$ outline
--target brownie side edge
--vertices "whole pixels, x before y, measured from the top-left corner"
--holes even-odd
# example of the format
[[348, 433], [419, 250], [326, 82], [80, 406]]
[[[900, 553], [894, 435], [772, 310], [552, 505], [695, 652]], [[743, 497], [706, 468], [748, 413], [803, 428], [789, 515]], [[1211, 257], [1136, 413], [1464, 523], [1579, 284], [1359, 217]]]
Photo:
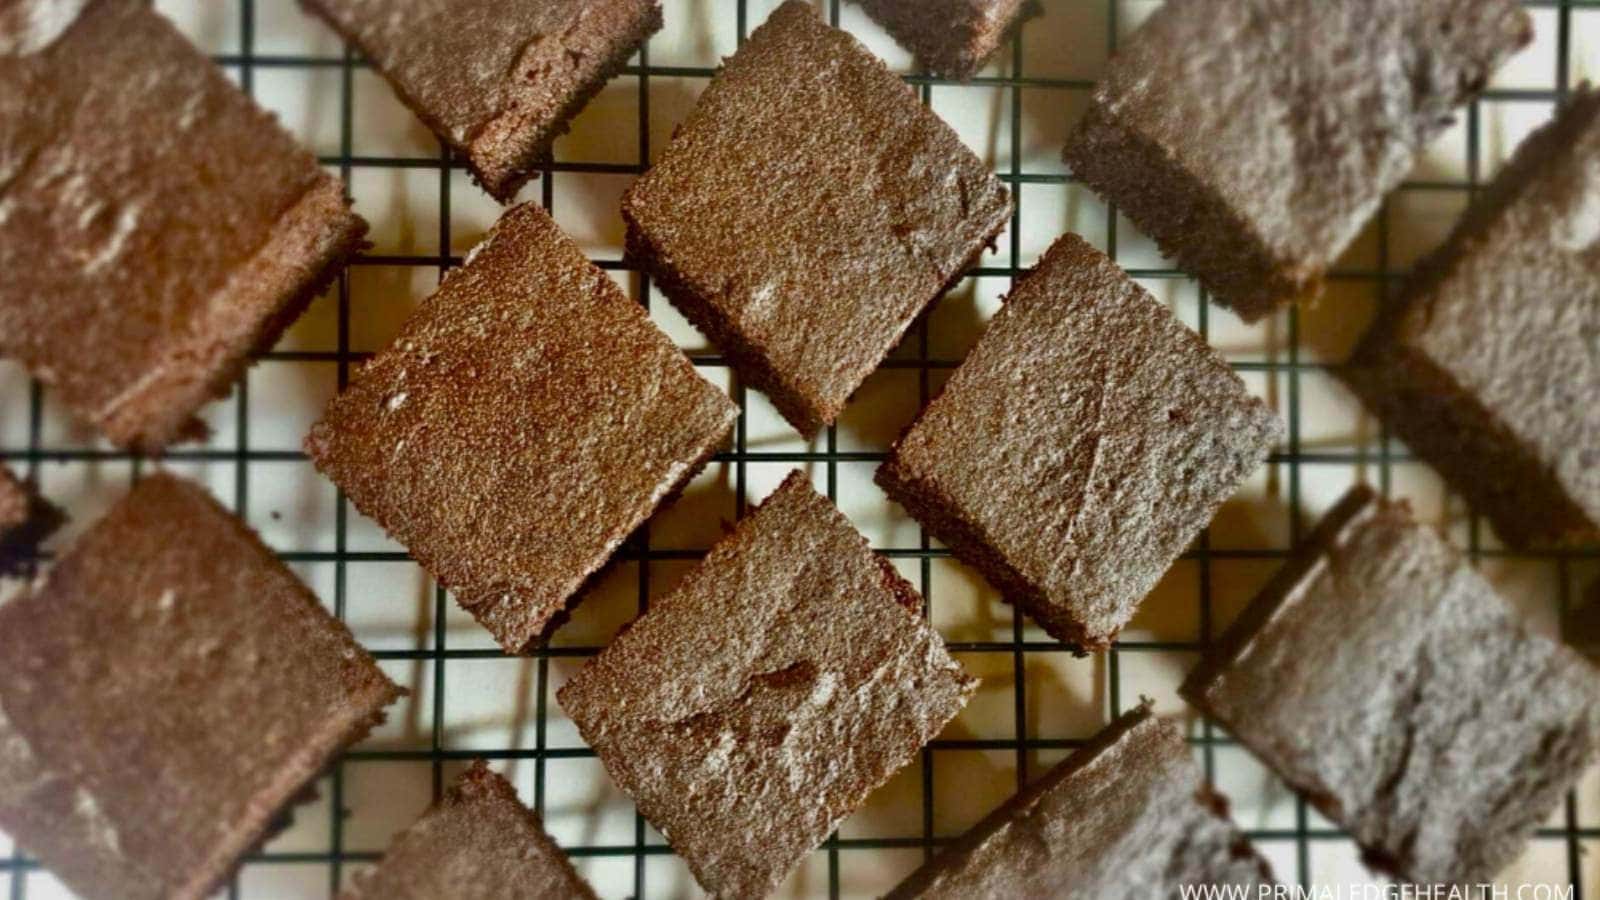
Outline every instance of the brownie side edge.
[[626, 224], [625, 259], [647, 271], [670, 302], [725, 355], [745, 385], [765, 393], [782, 416], [806, 438], [812, 437], [837, 415], [839, 410], [830, 410], [788, 381], [759, 348], [743, 339], [738, 329], [658, 252], [656, 246], [637, 222], [631, 207], [632, 189], [623, 201], [622, 212]]
[[990, 583], [999, 588], [1005, 601], [1023, 609], [1053, 637], [1073, 647], [1079, 655], [1109, 647], [1115, 635], [1090, 635], [1081, 624], [1049, 602], [1041, 589], [1005, 560], [986, 537], [983, 529], [959, 514], [956, 505], [932, 484], [918, 476], [902, 463], [896, 450], [892, 450], [889, 457], [875, 472], [874, 479], [891, 499], [899, 503], [932, 534], [945, 543], [958, 558], [979, 571]]
[[194, 413], [207, 402], [225, 396], [251, 363], [251, 354], [269, 349], [342, 270], [347, 259], [361, 248], [368, 224], [352, 211], [340, 180], [325, 174], [315, 179], [295, 204], [279, 220], [265, 244], [235, 270], [217, 291], [231, 300], [210, 320], [200, 325], [136, 384], [90, 417], [115, 444], [153, 456], [175, 441], [205, 432]]
[[1212, 190], [1189, 173], [1172, 155], [1121, 122], [1096, 98], [1068, 141], [1063, 156], [1073, 173], [1097, 193], [1116, 205], [1187, 272], [1192, 273], [1217, 300], [1232, 309], [1247, 323], [1257, 321], [1293, 299], [1314, 295], [1320, 290], [1322, 271], [1273, 258], [1255, 231]]

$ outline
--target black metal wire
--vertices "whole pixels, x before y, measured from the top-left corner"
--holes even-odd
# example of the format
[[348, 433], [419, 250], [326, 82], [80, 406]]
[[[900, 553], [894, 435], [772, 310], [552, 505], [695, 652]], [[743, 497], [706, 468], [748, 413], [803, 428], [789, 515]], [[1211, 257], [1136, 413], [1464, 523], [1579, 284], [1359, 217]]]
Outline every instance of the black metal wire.
[[[246, 863], [327, 865], [329, 895], [337, 893], [346, 864], [373, 861], [379, 853], [345, 848], [344, 767], [377, 761], [430, 763], [435, 797], [444, 784], [443, 768], [478, 757], [534, 763], [534, 808], [544, 812], [549, 760], [593, 758], [592, 750], [548, 746], [550, 660], [590, 657], [599, 646], [545, 647], [532, 653], [536, 674], [534, 746], [463, 750], [449, 748], [444, 736], [446, 675], [449, 661], [502, 658], [500, 651], [447, 646], [447, 596], [434, 588], [431, 648], [377, 651], [378, 660], [427, 664], [431, 673], [432, 729], [425, 749], [351, 750], [331, 769], [330, 844], [327, 852], [257, 852]], [[1015, 686], [1013, 737], [936, 740], [922, 751], [920, 832], [913, 837], [830, 838], [826, 842], [829, 898], [840, 897], [843, 853], [914, 848], [928, 856], [955, 836], [935, 833], [936, 771], [940, 754], [979, 751], [1014, 752], [1019, 788], [1029, 780], [1033, 753], [1070, 750], [1083, 740], [1034, 734], [1027, 718], [1026, 677], [1028, 655], [1067, 653], [1056, 641], [1028, 639], [1021, 617], [1014, 614], [1009, 640], [950, 641], [953, 653], [1008, 655]], [[339, 69], [339, 153], [320, 159], [349, 182], [357, 169], [424, 169], [438, 172], [439, 245], [437, 254], [364, 254], [354, 266], [434, 266], [443, 274], [462, 260], [452, 252], [451, 180], [466, 164], [443, 147], [432, 157], [355, 155], [353, 73], [369, 66], [349, 45], [337, 56], [256, 53], [254, 29], [256, 0], [240, 0], [239, 52], [214, 55], [217, 63], [237, 69], [242, 88], [253, 90], [255, 69]], [[1291, 537], [1298, 537], [1302, 526], [1301, 467], [1326, 464], [1374, 467], [1380, 488], [1390, 490], [1393, 468], [1412, 459], [1380, 424], [1375, 442], [1351, 452], [1307, 451], [1301, 446], [1301, 375], [1329, 372], [1334, 366], [1300, 359], [1298, 310], [1286, 313], [1287, 348], [1263, 361], [1234, 363], [1236, 369], [1286, 379], [1287, 444], [1268, 459], [1286, 474]], [[1092, 81], [1025, 76], [1021, 34], [1013, 38], [1003, 73], [976, 77], [969, 84], [1005, 90], [1010, 110], [1010, 163], [998, 176], [1012, 187], [1017, 204], [1004, 263], [981, 265], [970, 274], [1016, 280], [1022, 273], [1022, 207], [1024, 187], [1072, 184], [1071, 175], [1022, 170], [1023, 89], [1086, 91]], [[1109, 711], [1114, 715], [1126, 705], [1120, 685], [1123, 653], [1203, 653], [1217, 634], [1211, 584], [1214, 562], [1237, 560], [1280, 560], [1289, 548], [1231, 549], [1213, 547], [1208, 530], [1182, 558], [1197, 561], [1199, 629], [1195, 641], [1120, 640], [1106, 654]], [[650, 156], [650, 78], [710, 78], [712, 67], [652, 65], [647, 48], [621, 74], [637, 79], [639, 144], [637, 164], [543, 160], [540, 199], [551, 208], [557, 173], [633, 175], [643, 171]], [[839, 450], [836, 429], [827, 429], [822, 449], [794, 452], [752, 450], [742, 415], [730, 449], [713, 457], [733, 470], [735, 513], [744, 514], [750, 463], [788, 463], [824, 467], [828, 496], [838, 498], [838, 464], [878, 462], [884, 454]], [[232, 462], [236, 511], [246, 514], [251, 463], [305, 461], [301, 452], [250, 448], [248, 378], [235, 389], [237, 445], [233, 450], [177, 448], [166, 456], [171, 462]], [[28, 394], [28, 440], [25, 448], [0, 448], [0, 459], [24, 465], [31, 476], [40, 477], [48, 464], [127, 462], [137, 478], [141, 462], [127, 454], [91, 448], [45, 446], [43, 390], [33, 381]], [[1524, 0], [1525, 7], [1557, 11], [1557, 69], [1553, 90], [1497, 89], [1485, 92], [1483, 102], [1556, 102], [1571, 89], [1572, 10], [1600, 8], [1600, 0]], [[334, 612], [345, 616], [350, 563], [407, 560], [403, 553], [349, 551], [347, 505], [341, 492], [336, 506], [334, 550], [280, 552], [287, 562], [334, 564]], [[1342, 831], [1311, 826], [1305, 803], [1297, 801], [1293, 828], [1247, 828], [1257, 842], [1293, 842], [1297, 870], [1277, 873], [1281, 879], [1310, 885], [1313, 845], [1349, 840]], [[337, 345], [334, 351], [271, 351], [261, 357], [273, 361], [334, 363], [342, 390], [353, 367], [370, 355], [351, 350], [351, 292], [348, 274], [337, 280]], [[647, 859], [671, 854], [670, 847], [647, 840], [647, 825], [636, 813], [631, 843], [566, 847], [575, 858], [632, 858], [635, 896], [647, 894]], [[1335, 268], [1330, 280], [1373, 284], [1380, 292], [1390, 290], [1403, 273], [1392, 268], [1388, 250], [1392, 214], [1386, 202], [1377, 216], [1376, 266]], [[1562, 826], [1540, 828], [1537, 838], [1565, 840], [1568, 876], [1580, 899], [1583, 842], [1600, 839], [1600, 827], [1581, 826], [1575, 794], [1568, 796]], [[933, 394], [933, 376], [960, 363], [933, 356], [927, 317], [912, 331], [917, 353], [887, 361], [885, 368], [915, 371], [919, 404]], [[1481, 178], [1480, 103], [1468, 110], [1466, 181], [1419, 179], [1405, 183], [1403, 191], [1471, 192]], [[651, 549], [647, 529], [631, 539], [620, 556], [638, 565], [638, 610], [647, 609], [654, 562], [698, 559], [704, 551]], [[1472, 518], [1468, 549], [1474, 560], [1503, 558], [1553, 561], [1562, 568], [1560, 604], [1568, 603], [1567, 563], [1600, 558], [1599, 550], [1524, 553], [1480, 546], [1480, 520]], [[885, 557], [915, 561], [927, 616], [935, 607], [933, 563], [950, 556], [922, 533], [916, 548], [882, 549]], [[17, 848], [0, 861], [0, 874], [10, 873], [10, 900], [26, 900], [28, 878], [38, 865]], [[1193, 737], [1209, 780], [1217, 775], [1216, 748], [1238, 746], [1208, 722]], [[929, 104], [932, 89], [959, 83], [920, 74], [905, 78]], [[731, 0], [741, 46], [752, 27], [747, 0]], [[1129, 273], [1143, 279], [1185, 279], [1183, 272], [1164, 268], [1134, 268]], [[1107, 49], [1117, 44], [1119, 0], [1100, 0], [1108, 5]], [[1106, 252], [1117, 258], [1117, 218], [1114, 208], [1107, 217]], [[1207, 336], [1211, 320], [1210, 298], [1200, 293], [1198, 329]], [[724, 368], [727, 361], [713, 352], [691, 357], [702, 368]], [[649, 305], [650, 279], [638, 272], [639, 301]], [[827, 0], [827, 14], [837, 24], [841, 0]], [[733, 398], [747, 411], [746, 391], [736, 383]], [[599, 261], [606, 270], [628, 269], [621, 261]], [[228, 895], [240, 893], [236, 878]]]

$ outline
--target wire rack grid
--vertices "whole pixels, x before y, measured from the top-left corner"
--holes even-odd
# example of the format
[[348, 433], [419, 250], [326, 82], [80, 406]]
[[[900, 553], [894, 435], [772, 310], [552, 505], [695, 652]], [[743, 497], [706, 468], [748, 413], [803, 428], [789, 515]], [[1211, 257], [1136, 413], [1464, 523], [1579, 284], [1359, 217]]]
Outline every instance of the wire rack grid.
[[[803, 467], [919, 589], [954, 654], [987, 683], [969, 711], [815, 853], [783, 890], [792, 896], [875, 896], [1146, 693], [1166, 712], [1183, 712], [1171, 689], [1343, 486], [1362, 479], [1406, 496], [1456, 538], [1533, 621], [1552, 629], [1598, 562], [1594, 553], [1512, 554], [1329, 377], [1379, 299], [1446, 227], [1495, 164], [1600, 57], [1600, 1], [1526, 0], [1540, 34], [1393, 197], [1332, 276], [1328, 300], [1248, 328], [1209, 300], [1120, 217], [1075, 184], [1056, 155], [1110, 50], [1159, 0], [1049, 0], [986, 70], [966, 84], [926, 77], [851, 4], [819, 0], [821, 11], [881, 52], [1011, 185], [1018, 207], [997, 249], [912, 332], [836, 425], [807, 445], [786, 429], [762, 398], [736, 385], [720, 358], [621, 259], [616, 197], [657, 152], [724, 56], [764, 19], [777, 0], [666, 0], [668, 32], [652, 41], [579, 119], [523, 195], [544, 205], [686, 348], [703, 373], [727, 385], [743, 411], [732, 441], [678, 504], [628, 541], [617, 565], [548, 648], [508, 659], [392, 544], [311, 471], [297, 445], [311, 416], [485, 230], [499, 209], [468, 181], [463, 164], [409, 119], [363, 60], [284, 0], [160, 0], [166, 11], [248, 91], [281, 115], [351, 187], [376, 243], [209, 417], [212, 440], [172, 451], [161, 464], [206, 482], [293, 565], [412, 695], [377, 734], [342, 757], [284, 833], [247, 859], [226, 897], [331, 897], [471, 759], [484, 756], [509, 775], [603, 896], [663, 897], [695, 894], [686, 869], [610, 784], [552, 700], [556, 686], [700, 556], [722, 527], [795, 467]], [[1167, 576], [1115, 648], [1078, 660], [1008, 607], [876, 492], [869, 479], [889, 440], [938, 388], [1013, 280], [1064, 229], [1097, 243], [1218, 347], [1289, 424], [1285, 443]], [[1209, 779], [1234, 799], [1234, 815], [1286, 883], [1367, 882], [1349, 838], [1291, 795], [1210, 723], [1194, 720], [1190, 736]], [[0, 456], [33, 476], [83, 524], [152, 464], [120, 453], [80, 430], [15, 366], [0, 361]], [[1507, 879], [1573, 885], [1577, 898], [1600, 892], [1600, 779], [1589, 777], [1566, 801]], [[0, 895], [33, 900], [67, 894], [38, 864], [0, 837]], [[43, 562], [71, 536], [46, 544]]]

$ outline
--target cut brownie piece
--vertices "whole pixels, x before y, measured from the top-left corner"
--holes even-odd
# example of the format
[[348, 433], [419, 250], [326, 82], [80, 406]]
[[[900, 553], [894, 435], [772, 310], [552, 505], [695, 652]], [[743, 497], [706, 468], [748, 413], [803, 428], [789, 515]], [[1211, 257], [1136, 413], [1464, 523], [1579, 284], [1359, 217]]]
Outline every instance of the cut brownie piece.
[[876, 556], [841, 513], [796, 471], [753, 513], [744, 519], [668, 597], [657, 602], [559, 691], [558, 699], [618, 783], [684, 859], [703, 887], [716, 896], [766, 896], [871, 793], [911, 759], [963, 707], [975, 687], [920, 615], [921, 599], [887, 562]]
[[382, 709], [401, 694], [345, 629], [246, 526], [193, 484], [160, 474], [145, 479], [71, 547], [40, 582], [0, 608], [0, 825], [75, 892], [88, 897], [206, 898], [271, 828], [278, 814], [338, 752], [382, 720]]
[[1400, 301], [1379, 318], [1343, 374], [1354, 389], [1416, 452], [1437, 467], [1472, 504], [1491, 519], [1501, 539], [1518, 546], [1567, 545], [1600, 541], [1600, 328], [1600, 94], [1585, 87], [1550, 122], [1526, 140], [1463, 219], [1450, 239], [1420, 267]]
[[203, 433], [193, 414], [207, 400], [225, 394], [255, 350], [269, 348], [358, 246], [366, 225], [350, 211], [340, 183], [143, 0], [102, 0], [88, 4], [22, 0], [0, 12], [0, 50], [0, 265], [0, 354], [17, 358], [76, 414], [118, 444], [152, 452], [181, 437]]
[[726, 353], [743, 380], [768, 394], [779, 411], [807, 437], [835, 419], [850, 396], [895, 345], [920, 311], [966, 270], [1009, 219], [1011, 204], [1007, 190], [910, 89], [852, 37], [823, 23], [805, 2], [789, 0], [756, 31], [708, 87], [658, 163], [629, 189], [623, 200], [629, 256], [657, 278], [667, 297]]
[[60, 512], [41, 498], [14, 475], [8, 467], [0, 463], [0, 575], [11, 574], [30, 550], [58, 526], [64, 518]]
[[534, 164], [567, 129], [571, 118], [618, 72], [643, 42], [663, 25], [658, 0], [301, 0], [303, 5], [357, 45], [394, 88], [400, 97], [441, 139], [463, 155], [480, 184], [499, 201], [508, 203], [533, 173]]
[[858, 0], [868, 13], [902, 44], [912, 51], [923, 65], [934, 74], [963, 79], [971, 77], [997, 49], [1002, 39], [1028, 6], [1026, 0]]
[[1417, 883], [1486, 883], [1514, 858], [1530, 833], [1600, 751], [1600, 673], [1567, 648], [1524, 630], [1488, 584], [1436, 532], [1415, 522], [1404, 504], [1388, 503], [1365, 487], [1355, 489], [1321, 522], [1307, 543], [1258, 597], [1181, 688], [1183, 695], [1217, 720], [1359, 843], [1370, 865]]
[[1353, 4], [1319, 0], [1191, 0], [1163, 5], [1120, 47], [1065, 151], [1074, 174], [1121, 209], [1187, 272], [1248, 322], [1258, 319], [1294, 297], [1319, 289], [1323, 275], [1374, 214], [1384, 195], [1407, 175], [1421, 149], [1451, 123], [1454, 109], [1481, 91], [1493, 69], [1532, 39], [1531, 21], [1514, 0], [1377, 0]]
[[697, 374], [690, 362], [606, 274], [592, 264], [536, 203], [509, 210], [486, 238], [403, 326], [397, 339], [364, 367], [307, 436], [306, 447], [316, 465], [339, 485], [362, 512], [378, 521], [511, 653], [539, 639], [580, 587], [663, 500], [689, 481], [728, 433], [739, 411], [724, 393]]
[[885, 900], [1046, 897], [1103, 900], [1177, 897], [1186, 885], [1238, 886], [1255, 898], [1257, 885], [1275, 885], [1270, 869], [1227, 818], [1223, 801], [1209, 791], [1182, 735], [1174, 724], [1153, 714], [1146, 704], [1118, 719], [1031, 786], [1001, 806], [891, 892]]
[[355, 875], [353, 888], [340, 895], [345, 900], [490, 900], [520, 898], [547, 900], [594, 900], [595, 895], [544, 830], [538, 816], [520, 802], [513, 787], [479, 760], [462, 775], [439, 803], [395, 839], [375, 869]]
[[965, 362], [894, 447], [876, 477], [879, 484], [962, 559], [975, 567], [1055, 637], [1086, 650], [1108, 646], [1144, 596], [1279, 438], [1281, 424], [1216, 353], [1105, 256], [1071, 233], [1061, 238], [1016, 288]]

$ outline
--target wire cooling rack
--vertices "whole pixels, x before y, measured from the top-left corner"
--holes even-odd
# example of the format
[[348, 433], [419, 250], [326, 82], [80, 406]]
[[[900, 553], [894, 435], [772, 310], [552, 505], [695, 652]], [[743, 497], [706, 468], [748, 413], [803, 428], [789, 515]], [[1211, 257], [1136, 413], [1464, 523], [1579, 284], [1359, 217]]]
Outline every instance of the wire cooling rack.
[[[1422, 515], [1444, 527], [1537, 627], [1553, 633], [1581, 584], [1600, 571], [1595, 553], [1512, 554], [1340, 388], [1330, 374], [1369, 318], [1375, 301], [1444, 233], [1475, 188], [1578, 79], [1600, 72], [1600, 2], [1528, 0], [1538, 36], [1434, 147], [1333, 274], [1327, 299], [1248, 328], [1209, 300], [1127, 223], [1072, 181], [1058, 153], [1111, 49], [1159, 0], [1051, 0], [981, 75], [964, 84], [917, 75], [909, 57], [850, 4], [820, 0], [819, 9], [880, 52], [1012, 187], [1019, 207], [997, 250], [918, 325], [832, 429], [804, 444], [759, 396], [734, 384], [722, 359], [621, 261], [620, 193], [662, 147], [718, 64], [776, 6], [777, 0], [665, 0], [667, 26], [579, 118], [522, 197], [537, 200], [681, 342], [705, 375], [728, 386], [744, 412], [732, 441], [678, 503], [627, 542], [619, 563], [545, 650], [509, 659], [392, 543], [311, 469], [298, 442], [325, 402], [493, 221], [500, 209], [467, 179], [464, 167], [418, 125], [358, 55], [286, 0], [161, 0], [157, 5], [342, 176], [372, 227], [374, 244], [225, 400], [207, 410], [212, 439], [172, 451], [162, 465], [203, 481], [261, 532], [411, 693], [376, 734], [340, 759], [287, 829], [246, 860], [227, 897], [330, 897], [472, 759], [485, 756], [510, 777], [603, 896], [665, 897], [697, 894], [686, 869], [611, 784], [553, 700], [554, 689], [631, 617], [672, 585], [733, 518], [800, 466], [919, 588], [953, 653], [986, 683], [967, 711], [800, 868], [785, 895], [876, 896], [1144, 694], [1164, 712], [1186, 712], [1172, 690], [1201, 652], [1268, 577], [1306, 527], [1355, 480], [1410, 498]], [[1219, 349], [1288, 422], [1287, 440], [1156, 589], [1110, 652], [1079, 660], [1012, 610], [880, 495], [870, 479], [888, 444], [956, 365], [1011, 282], [1065, 229], [1101, 246]], [[41, 552], [46, 560], [152, 464], [119, 453], [77, 427], [14, 365], [0, 361], [0, 456], [34, 476], [75, 521]], [[1222, 732], [1195, 718], [1189, 733], [1210, 779], [1233, 800], [1233, 814], [1286, 883], [1347, 886], [1370, 883], [1350, 840], [1291, 794]], [[1600, 778], [1590, 776], [1556, 812], [1505, 881], [1572, 886], [1575, 897], [1600, 893]], [[46, 871], [0, 836], [0, 896], [34, 900], [67, 894]]]

